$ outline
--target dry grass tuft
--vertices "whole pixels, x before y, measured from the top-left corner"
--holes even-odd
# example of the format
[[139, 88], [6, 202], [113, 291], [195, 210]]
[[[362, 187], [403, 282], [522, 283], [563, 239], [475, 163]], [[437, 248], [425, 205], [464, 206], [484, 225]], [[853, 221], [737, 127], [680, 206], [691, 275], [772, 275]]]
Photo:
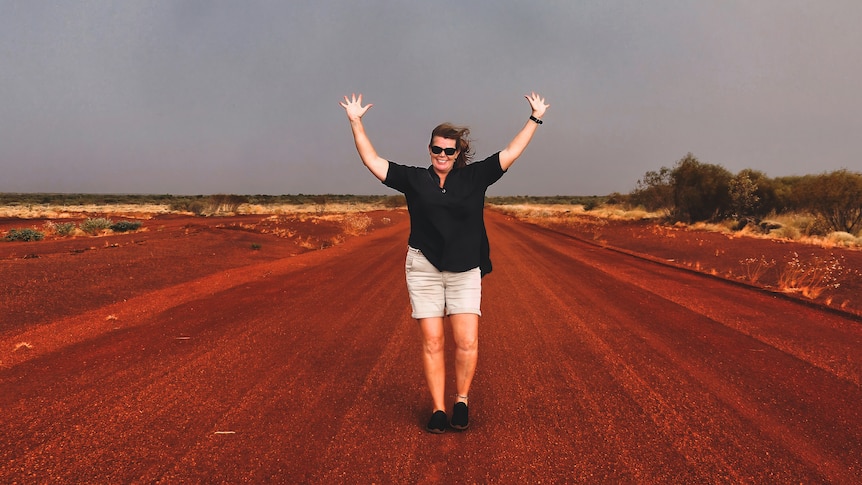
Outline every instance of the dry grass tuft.
[[825, 248], [840, 247], [845, 247], [849, 248], [856, 247], [862, 247], [862, 239], [844, 231], [840, 232], [834, 232], [826, 236], [821, 245]]
[[342, 222], [342, 227], [345, 234], [355, 236], [366, 234], [373, 221], [369, 216], [363, 213], [359, 213], [357, 214], [348, 214], [343, 217]]
[[783, 291], [793, 293], [797, 292], [810, 299], [817, 299], [825, 290], [838, 288], [844, 278], [861, 276], [858, 270], [846, 267], [845, 258], [841, 256], [830, 255], [827, 259], [817, 256], [804, 261], [795, 251], [792, 258], [786, 262], [784, 267], [780, 270], [778, 278], [778, 287]]
[[721, 233], [725, 234], [729, 234], [733, 232], [726, 224], [711, 223], [703, 222], [697, 222], [687, 227], [693, 230], [713, 232]]
[[759, 258], [747, 258], [740, 261], [740, 263], [743, 267], [744, 271], [744, 275], [749, 282], [755, 285], [768, 270], [776, 265], [776, 261], [774, 259], [768, 260], [763, 256]]
[[297, 245], [305, 249], [314, 250], [320, 249], [322, 246], [320, 242], [310, 236], [305, 237], [307, 238], [298, 238], [296, 242]]

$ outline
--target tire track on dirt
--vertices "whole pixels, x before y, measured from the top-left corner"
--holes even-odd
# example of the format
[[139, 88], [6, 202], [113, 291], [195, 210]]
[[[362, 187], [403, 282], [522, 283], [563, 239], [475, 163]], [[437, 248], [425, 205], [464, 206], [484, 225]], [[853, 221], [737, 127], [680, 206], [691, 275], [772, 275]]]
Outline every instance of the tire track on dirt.
[[[609, 252], [587, 245], [584, 250], [562, 247], [558, 237], [540, 238], [542, 231], [529, 231], [517, 224], [496, 226], [508, 234], [495, 237], [514, 246], [507, 257], [523, 259], [529, 253], [537, 274], [555, 275], [553, 279], [533, 277], [528, 286], [544, 287], [551, 308], [569, 308], [572, 334], [582, 334], [615, 372], [615, 376], [667, 432], [698, 430], [697, 442], [682, 433], [673, 439], [689, 460], [716, 461], [711, 465], [702, 463], [703, 477], [728, 476], [735, 469], [759, 470], [762, 479], [774, 480], [788, 469], [804, 475], [817, 469], [831, 479], [840, 481], [858, 475], [859, 415], [851, 403], [861, 396], [858, 387], [804, 361], [749, 336], [744, 336], [725, 321], [738, 319], [735, 308], [758, 298], [727, 284], [729, 293], [737, 295], [721, 304], [702, 304], [710, 310], [698, 313], [698, 304], [679, 305], [680, 298], [711, 301], [721, 283], [674, 278], [680, 282], [666, 283], [634, 278], [643, 265], [616, 254], [608, 258]], [[847, 320], [843, 325], [823, 314], [805, 321], [804, 316], [809, 308], [780, 301], [774, 305], [805, 308], [794, 323], [843, 329], [842, 338], [858, 339], [859, 327]], [[728, 450], [750, 448], [752, 443], [760, 443], [773, 462], [787, 460], [786, 465], [765, 467], [755, 462], [745, 462], [752, 454], [735, 457]], [[704, 397], [693, 402], [668, 397], [681, 389]], [[818, 337], [824, 347], [844, 346], [847, 341]], [[628, 271], [605, 271], [615, 266], [629, 266]], [[753, 422], [764, 436], [748, 430]], [[823, 479], [817, 472], [807, 478], [814, 480]], [[811, 415], [823, 416], [823, 420], [809, 420]], [[822, 396], [841, 396], [831, 402]], [[707, 407], [704, 398], [714, 401]], [[732, 463], [720, 462], [727, 456]], [[671, 280], [664, 271], [660, 277]]]
[[[640, 342], [608, 337], [625, 328], [625, 321], [610, 313], [612, 300], [632, 291], [610, 277], [587, 266], [572, 263], [542, 252], [533, 237], [523, 234], [507, 235], [497, 234], [497, 240], [504, 239], [511, 242], [498, 247], [497, 253], [519, 271], [506, 276], [519, 286], [519, 297], [534, 303], [527, 312], [537, 335], [550, 335], [539, 348], [526, 354], [541, 353], [548, 356], [559, 387], [570, 389], [572, 399], [584, 409], [566, 420], [566, 407], [555, 401], [560, 392], [541, 392], [530, 399], [533, 409], [524, 409], [527, 414], [536, 413], [535, 408], [548, 407], [548, 412], [559, 420], [558, 426], [580, 429], [589, 434], [587, 449], [594, 448], [596, 442], [606, 444], [592, 469], [572, 469], [570, 473], [578, 480], [653, 482], [672, 481], [697, 481], [709, 476], [717, 476], [715, 469], [729, 469], [718, 457], [715, 463], [697, 463], [684, 448], [671, 444], [665, 430], [678, 416], [642, 377], [643, 370], [635, 368], [628, 354], [641, 351]], [[585, 285], [600, 287], [604, 293], [596, 297], [587, 293]], [[529, 430], [529, 436], [542, 436], [542, 427]], [[510, 230], [508, 226], [497, 230]]]

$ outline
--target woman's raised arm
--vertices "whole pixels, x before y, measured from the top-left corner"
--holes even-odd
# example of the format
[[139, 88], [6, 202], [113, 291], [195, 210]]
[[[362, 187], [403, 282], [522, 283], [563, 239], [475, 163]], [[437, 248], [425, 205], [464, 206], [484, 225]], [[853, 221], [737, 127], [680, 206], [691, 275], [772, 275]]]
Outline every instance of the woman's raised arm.
[[541, 119], [549, 105], [545, 103], [545, 99], [534, 92], [529, 95], [525, 96], [531, 106], [532, 112], [531, 116], [524, 126], [501, 152], [499, 156], [502, 169], [507, 170], [522, 153], [530, 142], [538, 126], [542, 121]]
[[389, 162], [378, 155], [366, 133], [363, 125], [361, 119], [372, 105], [372, 103], [362, 107], [362, 95], [353, 94], [350, 98], [344, 96], [344, 102], [339, 103], [345, 110], [351, 127], [356, 147], [364, 165], [381, 181], [385, 181], [388, 172]]

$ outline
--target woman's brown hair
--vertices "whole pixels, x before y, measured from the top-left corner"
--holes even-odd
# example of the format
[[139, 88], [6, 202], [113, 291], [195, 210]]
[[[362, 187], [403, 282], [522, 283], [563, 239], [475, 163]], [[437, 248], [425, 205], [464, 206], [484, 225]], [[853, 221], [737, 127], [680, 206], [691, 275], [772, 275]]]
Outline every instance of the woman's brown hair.
[[[431, 135], [431, 141], [435, 137], [440, 137], [448, 139], [452, 139], [456, 141], [456, 147], [459, 153], [454, 163], [454, 168], [463, 168], [472, 160], [474, 153], [469, 137], [470, 131], [468, 127], [457, 126], [450, 123], [443, 123], [434, 128]], [[431, 146], [431, 142], [429, 142], [429, 147]]]

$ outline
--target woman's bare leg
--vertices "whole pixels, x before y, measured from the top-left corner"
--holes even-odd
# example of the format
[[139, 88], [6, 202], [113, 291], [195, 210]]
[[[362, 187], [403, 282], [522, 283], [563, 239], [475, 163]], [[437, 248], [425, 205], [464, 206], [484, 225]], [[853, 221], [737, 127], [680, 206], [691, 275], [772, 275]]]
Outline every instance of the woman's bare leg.
[[423, 357], [423, 367], [428, 387], [433, 401], [434, 411], [440, 410], [445, 411], [445, 369], [444, 346], [445, 341], [443, 321], [442, 317], [418, 319], [422, 335]]
[[450, 315], [453, 330], [453, 334], [456, 347], [455, 358], [456, 390], [459, 397], [456, 397], [456, 402], [460, 401], [465, 402], [469, 392], [477, 364], [478, 352], [478, 331], [479, 315], [466, 313]]

